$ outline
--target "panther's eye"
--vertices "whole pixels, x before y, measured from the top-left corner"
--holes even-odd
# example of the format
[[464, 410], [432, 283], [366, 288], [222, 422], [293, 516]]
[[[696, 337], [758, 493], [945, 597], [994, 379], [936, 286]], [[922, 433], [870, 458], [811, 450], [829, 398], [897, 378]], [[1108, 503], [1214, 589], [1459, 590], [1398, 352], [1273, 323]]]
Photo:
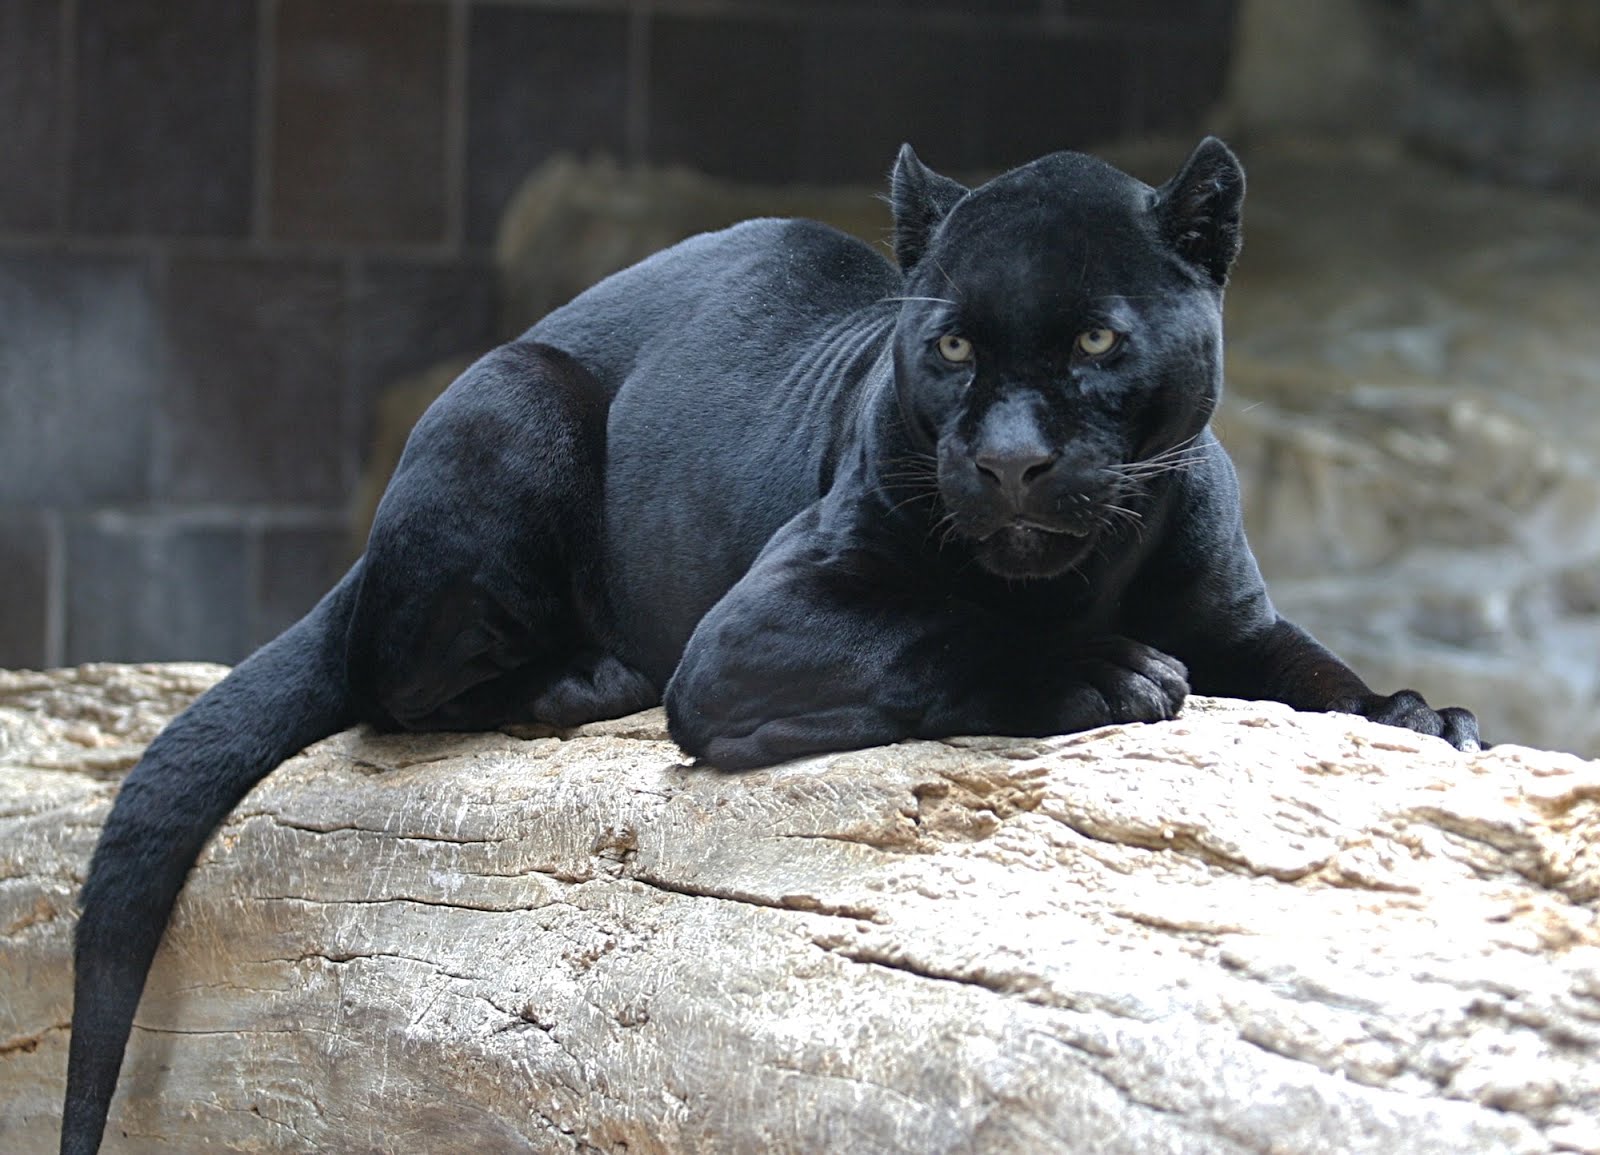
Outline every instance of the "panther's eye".
[[954, 334], [946, 334], [938, 338], [937, 347], [940, 354], [947, 362], [958, 364], [965, 363], [971, 360], [973, 356], [973, 348], [971, 342], [967, 339]]
[[1076, 339], [1076, 349], [1088, 357], [1100, 357], [1112, 351], [1120, 341], [1122, 335], [1111, 329], [1102, 327], [1096, 327], [1081, 332]]

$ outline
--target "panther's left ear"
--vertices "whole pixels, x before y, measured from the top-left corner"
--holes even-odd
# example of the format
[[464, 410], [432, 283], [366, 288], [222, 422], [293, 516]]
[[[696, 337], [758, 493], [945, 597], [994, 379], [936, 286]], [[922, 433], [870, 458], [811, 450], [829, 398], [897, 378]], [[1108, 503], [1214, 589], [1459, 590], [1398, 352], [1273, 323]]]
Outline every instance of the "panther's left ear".
[[909, 144], [903, 144], [896, 161], [891, 180], [891, 203], [895, 220], [894, 246], [896, 259], [903, 273], [909, 272], [925, 252], [930, 235], [952, 208], [968, 191], [966, 187], [933, 171], [921, 162]]
[[1216, 285], [1223, 286], [1241, 246], [1241, 210], [1245, 189], [1244, 171], [1236, 156], [1220, 139], [1208, 136], [1195, 149], [1176, 176], [1158, 189], [1155, 211], [1164, 238], [1181, 257], [1205, 271]]

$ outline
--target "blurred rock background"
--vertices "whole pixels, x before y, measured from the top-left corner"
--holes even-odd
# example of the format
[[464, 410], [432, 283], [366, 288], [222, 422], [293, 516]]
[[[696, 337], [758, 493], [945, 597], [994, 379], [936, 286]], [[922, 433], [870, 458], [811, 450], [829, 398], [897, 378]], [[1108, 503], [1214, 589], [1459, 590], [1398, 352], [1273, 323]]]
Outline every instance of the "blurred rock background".
[[0, 331], [0, 667], [184, 657], [234, 661], [302, 613], [352, 558], [374, 494], [415, 413], [472, 357], [610, 270], [689, 233], [758, 213], [817, 215], [880, 242], [889, 222], [874, 194], [902, 138], [939, 169], [973, 178], [1059, 147], [1095, 148], [1152, 182], [1166, 177], [1201, 130], [1222, 131], [1250, 168], [1245, 251], [1229, 300], [1231, 394], [1219, 426], [1243, 473], [1252, 537], [1279, 603], [1386, 689], [1405, 683], [1480, 711], [1491, 738], [1600, 751], [1600, 9], [1589, 0], [1138, 0], [817, 3], [806, 0], [328, 0], [0, 0]]

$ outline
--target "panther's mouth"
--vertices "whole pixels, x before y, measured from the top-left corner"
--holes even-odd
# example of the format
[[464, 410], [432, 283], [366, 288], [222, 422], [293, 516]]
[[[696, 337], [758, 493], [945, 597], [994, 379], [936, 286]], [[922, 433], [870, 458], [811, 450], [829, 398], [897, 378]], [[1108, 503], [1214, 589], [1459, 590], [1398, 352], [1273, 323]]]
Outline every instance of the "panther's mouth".
[[1051, 525], [1018, 516], [976, 539], [975, 557], [986, 570], [1008, 579], [1040, 579], [1058, 576], [1080, 564], [1093, 547], [1093, 527]]
[[1090, 527], [1086, 525], [1051, 525], [1022, 516], [1018, 516], [997, 526], [988, 532], [979, 536], [978, 540], [984, 542], [1004, 538], [1018, 542], [1026, 542], [1035, 535], [1047, 535], [1056, 537], [1083, 538], [1089, 535]]

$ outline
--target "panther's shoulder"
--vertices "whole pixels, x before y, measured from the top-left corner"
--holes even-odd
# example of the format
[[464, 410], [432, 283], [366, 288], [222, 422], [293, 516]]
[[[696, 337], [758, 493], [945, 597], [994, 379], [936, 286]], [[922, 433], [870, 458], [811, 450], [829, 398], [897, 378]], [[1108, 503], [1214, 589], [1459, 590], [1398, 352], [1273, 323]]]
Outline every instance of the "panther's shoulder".
[[831, 224], [808, 218], [772, 218], [749, 219], [709, 237], [719, 239], [726, 251], [741, 251], [766, 258], [780, 257], [787, 261], [828, 269], [840, 276], [858, 275], [898, 278], [898, 272], [883, 250]]

